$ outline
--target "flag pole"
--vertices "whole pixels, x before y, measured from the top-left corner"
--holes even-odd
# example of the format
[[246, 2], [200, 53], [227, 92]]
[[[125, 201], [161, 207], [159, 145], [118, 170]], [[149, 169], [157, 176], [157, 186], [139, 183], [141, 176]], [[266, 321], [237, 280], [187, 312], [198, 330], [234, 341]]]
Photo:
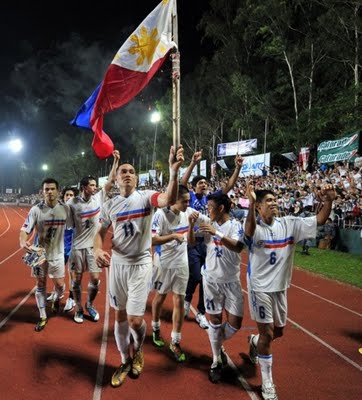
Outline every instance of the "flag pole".
[[172, 117], [173, 125], [173, 145], [176, 150], [181, 143], [180, 138], [180, 54], [178, 50], [178, 31], [177, 8], [177, 1], [175, 0], [174, 3], [174, 9], [172, 13], [172, 26], [173, 40], [177, 47], [171, 55], [172, 63], [172, 90], [173, 108], [172, 106], [173, 113]]
[[266, 157], [266, 148], [267, 136], [269, 129], [269, 117], [267, 116], [265, 120], [264, 138], [264, 165], [265, 167]]

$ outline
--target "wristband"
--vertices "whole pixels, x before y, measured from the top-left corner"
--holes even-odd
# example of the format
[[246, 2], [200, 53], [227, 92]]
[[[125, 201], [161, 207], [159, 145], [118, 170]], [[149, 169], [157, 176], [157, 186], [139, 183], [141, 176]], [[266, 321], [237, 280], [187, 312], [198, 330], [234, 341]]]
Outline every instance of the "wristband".
[[172, 179], [176, 178], [177, 172], [175, 171], [171, 168], [169, 168], [169, 173], [170, 179]]
[[221, 241], [223, 239], [225, 235], [221, 232], [220, 231], [216, 231], [215, 233], [215, 237], [216, 235]]

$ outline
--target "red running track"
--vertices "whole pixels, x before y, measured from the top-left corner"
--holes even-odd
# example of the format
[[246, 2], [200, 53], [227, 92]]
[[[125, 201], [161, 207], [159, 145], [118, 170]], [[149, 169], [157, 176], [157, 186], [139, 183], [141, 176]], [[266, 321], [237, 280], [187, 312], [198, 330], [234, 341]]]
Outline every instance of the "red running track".
[[[113, 336], [113, 311], [109, 308], [107, 300], [107, 270], [102, 275], [101, 290], [95, 302], [102, 317], [98, 323], [87, 320], [81, 325], [74, 324], [71, 315], [60, 314], [52, 316], [45, 330], [39, 333], [34, 331], [34, 325], [39, 316], [33, 295], [34, 281], [30, 276], [30, 270], [21, 260], [23, 252], [18, 245], [19, 229], [27, 213], [28, 208], [0, 206], [0, 348], [1, 352], [0, 373], [0, 396], [2, 400], [28, 399], [107, 400], [121, 398], [129, 400], [223, 399], [260, 399], [260, 371], [249, 363], [246, 355], [248, 351], [247, 336], [256, 332], [255, 324], [250, 320], [246, 301], [244, 318], [242, 330], [225, 344], [230, 366], [223, 382], [216, 385], [209, 382], [207, 376], [211, 361], [211, 352], [206, 332], [197, 326], [193, 318], [185, 322], [182, 334], [182, 346], [188, 357], [185, 363], [177, 364], [166, 349], [157, 349], [151, 344], [150, 311], [151, 293], [145, 318], [148, 326], [145, 348], [145, 369], [138, 381], [127, 378], [123, 386], [115, 389], [109, 385], [111, 375], [120, 362]], [[310, 274], [295, 268], [292, 286], [289, 291], [289, 318], [284, 337], [273, 343], [273, 374], [280, 400], [293, 399], [336, 400], [361, 398], [362, 390], [361, 380], [362, 316], [362, 293], [360, 289], [345, 285]], [[172, 306], [171, 299], [167, 299], [163, 313], [162, 332], [165, 339], [170, 339]], [[242, 282], [245, 289], [246, 254], [243, 253]]]

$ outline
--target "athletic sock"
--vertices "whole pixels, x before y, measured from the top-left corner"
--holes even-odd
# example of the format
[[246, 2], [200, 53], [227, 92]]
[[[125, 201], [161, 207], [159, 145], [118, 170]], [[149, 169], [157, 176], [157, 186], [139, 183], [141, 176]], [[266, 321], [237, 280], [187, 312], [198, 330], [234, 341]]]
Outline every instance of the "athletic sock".
[[213, 364], [217, 363], [222, 343], [222, 332], [221, 328], [222, 326], [221, 324], [215, 325], [210, 322], [209, 323], [209, 327], [208, 331], [209, 339], [213, 355]]
[[114, 330], [114, 334], [118, 350], [119, 350], [121, 356], [122, 362], [122, 363], [126, 363], [130, 356], [129, 348], [130, 342], [130, 331], [128, 321], [126, 320], [127, 321], [119, 322], [115, 322]]
[[147, 325], [145, 321], [144, 319], [139, 329], [137, 330], [134, 329], [130, 327], [130, 329], [134, 342], [134, 348], [136, 352], [141, 346], [142, 346], [146, 335], [146, 331]]
[[272, 373], [272, 366], [273, 358], [272, 354], [268, 355], [260, 355], [259, 353], [259, 362], [262, 378], [262, 382], [273, 382]]

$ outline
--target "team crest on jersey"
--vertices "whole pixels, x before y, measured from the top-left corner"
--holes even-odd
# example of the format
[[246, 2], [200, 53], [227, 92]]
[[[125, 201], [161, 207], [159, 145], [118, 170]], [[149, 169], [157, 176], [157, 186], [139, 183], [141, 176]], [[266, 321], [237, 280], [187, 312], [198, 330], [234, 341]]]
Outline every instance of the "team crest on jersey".
[[45, 203], [46, 202], [42, 201], [41, 202], [37, 204], [37, 207], [42, 210], [43, 209], [45, 209]]
[[265, 242], [264, 240], [260, 240], [256, 242], [254, 246], [257, 248], [261, 248], [264, 247], [265, 243]]

